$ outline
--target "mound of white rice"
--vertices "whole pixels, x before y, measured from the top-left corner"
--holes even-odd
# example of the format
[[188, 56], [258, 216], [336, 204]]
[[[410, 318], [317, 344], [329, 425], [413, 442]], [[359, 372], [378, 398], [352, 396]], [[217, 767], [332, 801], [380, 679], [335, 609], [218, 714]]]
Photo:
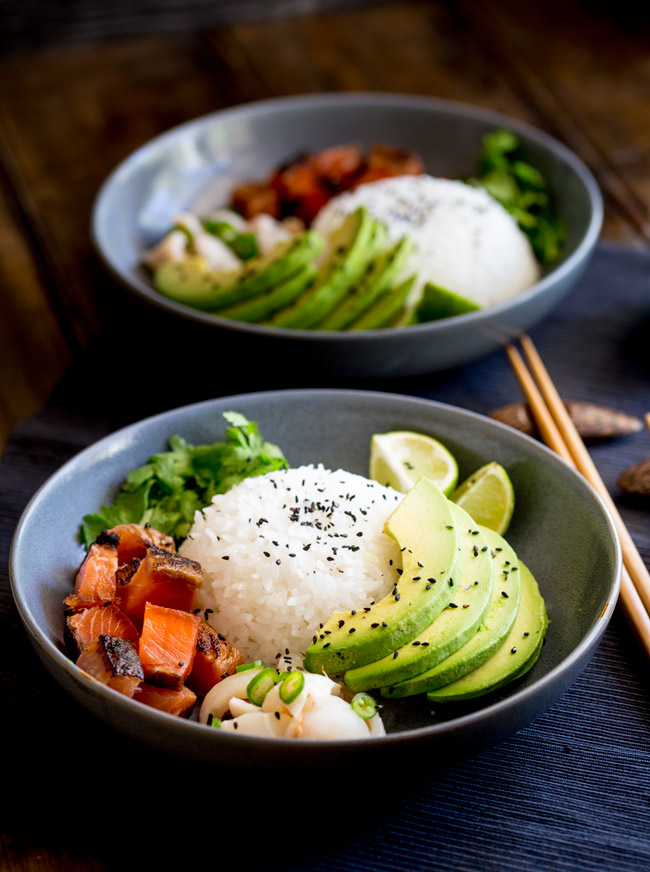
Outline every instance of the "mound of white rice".
[[369, 183], [333, 199], [319, 212], [313, 227], [327, 238], [341, 223], [345, 215], [364, 205], [373, 217], [386, 223], [390, 239], [396, 241], [408, 234], [415, 245], [406, 274], [418, 273], [417, 291], [427, 280], [485, 307], [514, 297], [537, 281], [540, 271], [528, 239], [508, 212], [484, 190], [459, 181], [421, 175], [396, 177]]
[[321, 625], [335, 611], [361, 608], [389, 593], [397, 578], [394, 567], [401, 565], [397, 543], [383, 531], [384, 523], [404, 495], [367, 479], [341, 470], [329, 471], [321, 465], [300, 467], [250, 478], [221, 495], [217, 495], [210, 506], [198, 513], [180, 553], [202, 564], [204, 580], [198, 603], [201, 609], [213, 609], [208, 621], [249, 658], [272, 663], [278, 654], [288, 651], [303, 654]]

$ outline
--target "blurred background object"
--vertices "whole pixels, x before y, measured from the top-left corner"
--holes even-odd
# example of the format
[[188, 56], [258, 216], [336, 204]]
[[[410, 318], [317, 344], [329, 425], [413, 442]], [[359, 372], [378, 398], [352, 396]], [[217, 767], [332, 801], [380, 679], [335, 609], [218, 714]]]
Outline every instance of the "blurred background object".
[[105, 177], [126, 155], [158, 133], [194, 117], [242, 102], [289, 94], [344, 90], [378, 90], [430, 95], [489, 107], [529, 122], [557, 137], [578, 153], [594, 173], [605, 196], [606, 214], [603, 236], [644, 250], [650, 242], [650, 114], [646, 111], [650, 80], [647, 44], [650, 14], [637, 5], [548, 0], [544, 5], [498, 0], [490, 4], [428, 0], [385, 0], [381, 2], [318, 0], [223, 0], [219, 2], [40, 2], [33, 0], [0, 0], [0, 266], [3, 291], [0, 297], [0, 446], [16, 424], [41, 405], [72, 359], [124, 299], [100, 265], [89, 239], [90, 205]]

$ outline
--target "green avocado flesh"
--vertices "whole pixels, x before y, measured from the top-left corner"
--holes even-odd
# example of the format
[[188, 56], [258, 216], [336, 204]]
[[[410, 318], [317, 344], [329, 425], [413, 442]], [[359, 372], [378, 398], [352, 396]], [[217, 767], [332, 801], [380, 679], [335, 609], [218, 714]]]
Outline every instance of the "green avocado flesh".
[[300, 270], [305, 264], [310, 263], [323, 248], [324, 242], [320, 234], [307, 230], [289, 241], [280, 243], [273, 251], [262, 257], [251, 259], [239, 270], [219, 271], [209, 268], [203, 258], [195, 255], [178, 262], [165, 263], [158, 267], [154, 274], [154, 285], [158, 291], [174, 300], [201, 309], [213, 311], [242, 302], [262, 293]]
[[358, 283], [350, 289], [348, 294], [319, 325], [319, 329], [330, 330], [344, 329], [359, 317], [383, 294], [389, 290], [405, 267], [413, 246], [409, 238], [404, 237], [392, 247], [381, 252], [369, 264], [364, 275]]
[[379, 602], [364, 609], [338, 613], [331, 616], [305, 654], [304, 666], [309, 671], [336, 674], [376, 661], [413, 639], [449, 605], [456, 591], [447, 581], [461, 579], [463, 562], [461, 533], [449, 502], [441, 491], [428, 479], [422, 477], [406, 495], [385, 523], [385, 531], [399, 543], [402, 556], [401, 572], [397, 570], [399, 578], [392, 592]]
[[494, 581], [487, 613], [477, 630], [462, 646], [433, 666], [408, 679], [383, 687], [381, 695], [391, 698], [399, 698], [426, 692], [450, 683], [475, 669], [487, 660], [504, 641], [511, 629], [519, 607], [521, 592], [521, 577], [520, 564], [514, 551], [502, 536], [480, 525], [479, 530], [487, 543], [492, 564]]
[[494, 562], [485, 538], [467, 513], [454, 504], [450, 502], [454, 523], [459, 531], [462, 556], [462, 568], [457, 576], [447, 578], [445, 583], [451, 588], [452, 599], [449, 605], [415, 638], [382, 659], [346, 672], [344, 678], [346, 685], [352, 690], [356, 691], [382, 687], [403, 681], [437, 664], [458, 649], [474, 635], [483, 621], [492, 598]]
[[291, 305], [277, 312], [268, 322], [271, 326], [299, 329], [311, 329], [318, 325], [360, 279], [375, 254], [373, 239], [376, 235], [376, 223], [365, 208], [361, 207], [345, 218], [340, 228], [333, 234], [330, 242], [332, 252], [314, 284]]
[[449, 702], [470, 699], [486, 694], [521, 676], [533, 666], [539, 656], [548, 624], [546, 609], [535, 578], [525, 565], [519, 561], [519, 570], [521, 574], [521, 599], [516, 618], [509, 634], [499, 648], [480, 666], [458, 679], [452, 682], [427, 693], [427, 699], [432, 702]]
[[301, 269], [278, 284], [270, 287], [267, 291], [246, 301], [219, 310], [217, 314], [221, 317], [252, 323], [262, 321], [279, 309], [293, 301], [313, 283], [318, 273], [316, 267], [312, 264], [306, 264]]
[[359, 330], [376, 329], [388, 326], [404, 309], [409, 295], [417, 276], [413, 275], [401, 283], [391, 288], [385, 293], [367, 310], [348, 326], [347, 330]]
[[429, 282], [424, 285], [423, 295], [417, 310], [417, 317], [420, 322], [425, 322], [455, 316], [480, 309], [481, 307], [472, 301], [446, 289]]

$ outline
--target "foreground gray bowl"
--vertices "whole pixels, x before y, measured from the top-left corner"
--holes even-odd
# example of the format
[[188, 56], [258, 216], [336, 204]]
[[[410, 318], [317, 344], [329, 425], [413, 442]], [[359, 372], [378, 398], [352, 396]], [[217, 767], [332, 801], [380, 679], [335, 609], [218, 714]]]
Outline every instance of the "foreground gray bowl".
[[[120, 430], [81, 452], [45, 483], [27, 507], [15, 534], [10, 560], [12, 590], [24, 625], [43, 663], [68, 692], [110, 726], [159, 749], [207, 763], [280, 770], [286, 773], [349, 763], [357, 767], [381, 757], [382, 767], [402, 767], [411, 754], [427, 750], [419, 766], [475, 753], [524, 726], [557, 699], [585, 666], [611, 617], [621, 581], [619, 544], [608, 514], [589, 485], [560, 459], [535, 441], [488, 418], [447, 405], [384, 393], [318, 390], [249, 394], [209, 401], [171, 411]], [[390, 735], [377, 740], [328, 742], [259, 739], [224, 733], [150, 709], [84, 677], [64, 653], [62, 599], [69, 593], [84, 552], [77, 537], [81, 517], [110, 501], [128, 472], [165, 447], [169, 437], [177, 432], [193, 443], [212, 442], [226, 434], [221, 412], [236, 409], [259, 423], [264, 437], [280, 445], [292, 466], [316, 462], [366, 475], [371, 434], [398, 428], [426, 432], [444, 441], [458, 458], [462, 478], [492, 459], [505, 466], [513, 480], [517, 508], [507, 538], [539, 580], [551, 621], [540, 659], [531, 672], [499, 693], [463, 705], [439, 706], [434, 715], [425, 696], [387, 703], [382, 711]]]
[[[555, 307], [579, 277], [597, 241], [602, 222], [602, 199], [593, 177], [576, 155], [553, 138], [523, 123], [488, 110], [430, 98], [387, 94], [327, 94], [263, 101], [221, 111], [174, 128], [133, 153], [108, 178], [97, 197], [91, 222], [95, 246], [111, 272], [142, 301], [232, 341], [241, 353], [252, 351], [279, 367], [293, 365], [298, 354], [303, 364], [346, 376], [400, 376], [447, 369], [490, 353], [514, 330], [527, 330]], [[242, 180], [264, 179], [272, 169], [301, 150], [314, 150], [352, 140], [367, 144], [385, 142], [419, 151], [429, 174], [452, 177], [469, 176], [474, 170], [483, 134], [501, 126], [517, 132], [531, 161], [547, 176], [557, 201], [558, 213], [568, 222], [569, 232], [561, 260], [534, 286], [511, 301], [481, 311], [408, 328], [369, 331], [361, 333], [299, 331], [236, 323], [177, 303], [154, 291], [148, 272], [138, 264], [143, 250], [165, 234], [179, 210], [193, 207], [201, 214], [227, 202], [234, 186]]]

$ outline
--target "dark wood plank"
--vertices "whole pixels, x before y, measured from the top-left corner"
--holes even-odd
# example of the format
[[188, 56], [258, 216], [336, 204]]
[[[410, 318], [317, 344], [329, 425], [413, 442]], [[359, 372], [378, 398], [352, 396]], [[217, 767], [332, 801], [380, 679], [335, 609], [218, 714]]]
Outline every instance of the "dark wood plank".
[[[538, 39], [535, 28], [522, 28], [507, 36], [528, 13], [513, 2], [491, 4], [478, 14], [477, 4], [465, 3], [465, 15], [449, 4], [409, 0], [339, 13], [327, 13], [297, 19], [244, 23], [210, 32], [204, 36], [205, 48], [218, 67], [224, 57], [237, 67], [240, 99], [326, 90], [380, 90], [430, 95], [485, 106], [526, 121], [554, 134], [571, 146], [589, 163], [608, 193], [621, 186], [621, 179], [596, 153], [587, 135], [578, 138], [567, 124], [558, 124], [555, 112], [550, 110], [534, 89], [523, 87], [521, 78], [528, 75], [546, 94], [549, 90], [545, 64], [536, 64]], [[639, 245], [642, 237], [638, 225], [620, 197], [609, 196], [603, 236]], [[494, 24], [493, 16], [500, 21], [500, 8], [506, 4], [511, 23], [509, 30]], [[602, 120], [614, 112], [617, 98], [600, 106]], [[512, 59], [535, 68], [532, 72], [514, 67]], [[544, 37], [552, 43], [554, 38], [550, 24]], [[570, 58], [566, 63], [569, 73], [574, 66]], [[580, 69], [571, 74], [578, 78]]]
[[72, 339], [82, 346], [102, 322], [115, 290], [105, 278], [90, 244], [89, 225], [92, 202], [104, 178], [123, 157], [161, 131], [197, 115], [228, 105], [231, 101], [225, 79], [213, 80], [204, 67], [192, 36], [143, 39], [57, 51], [11, 56], [0, 65], [0, 121], [4, 128], [0, 158], [33, 239], [33, 254], [50, 277], [61, 309], [68, 317]]
[[50, 392], [70, 361], [70, 350], [51, 305], [47, 290], [32, 258], [32, 251], [25, 241], [24, 230], [18, 222], [4, 186], [0, 186], [0, 263], [2, 267], [2, 292], [0, 296], [0, 451], [14, 426], [33, 412]]
[[650, 114], [647, 110], [647, 96], [650, 91], [650, 70], [647, 51], [650, 34], [650, 19], [645, 11], [628, 3], [610, 4], [580, 2], [576, 0], [538, 4], [504, 0], [496, 4], [476, 4], [466, 0], [458, 4], [468, 25], [499, 59], [500, 65], [526, 105], [535, 106], [543, 126], [575, 150], [592, 169], [606, 197], [608, 212], [605, 233], [612, 236], [612, 215], [620, 216], [634, 231], [623, 238], [647, 245], [650, 241]]

